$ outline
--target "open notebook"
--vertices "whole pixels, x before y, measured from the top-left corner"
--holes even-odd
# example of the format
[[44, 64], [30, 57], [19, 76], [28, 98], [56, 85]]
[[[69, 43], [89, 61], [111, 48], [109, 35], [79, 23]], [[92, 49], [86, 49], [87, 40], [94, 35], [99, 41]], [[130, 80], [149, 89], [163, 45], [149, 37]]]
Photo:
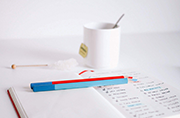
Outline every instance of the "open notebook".
[[[21, 86], [17, 86], [11, 87], [8, 91], [10, 98], [12, 98], [12, 102], [18, 115], [18, 117], [25, 118], [111, 118], [111, 117], [115, 118], [119, 118], [119, 114], [117, 110], [116, 110], [105, 100], [103, 98], [94, 88], [74, 89], [68, 90], [46, 91], [48, 92], [34, 92], [27, 86], [31, 83], [25, 83]], [[77, 74], [73, 73], [62, 73], [59, 79], [72, 79], [83, 78]]]
[[[79, 89], [63, 90], [43, 92], [39, 92], [35, 93], [29, 88], [22, 86], [15, 87], [11, 87], [8, 91], [10, 97], [19, 117], [26, 118], [60, 118], [58, 117], [65, 118], [119, 118], [123, 117], [130, 118], [149, 118], [176, 117], [180, 117], [180, 92], [174, 88], [166, 84], [165, 83], [136, 71], [125, 71], [117, 70], [115, 71], [107, 71], [101, 72], [85, 73], [81, 75], [83, 78], [92, 77], [96, 77], [114, 75], [123, 75], [132, 76], [140, 81], [139, 83], [134, 83], [123, 85], [103, 86], [99, 87]], [[67, 77], [65, 73], [60, 79], [81, 78], [77, 74], [71, 73]]]

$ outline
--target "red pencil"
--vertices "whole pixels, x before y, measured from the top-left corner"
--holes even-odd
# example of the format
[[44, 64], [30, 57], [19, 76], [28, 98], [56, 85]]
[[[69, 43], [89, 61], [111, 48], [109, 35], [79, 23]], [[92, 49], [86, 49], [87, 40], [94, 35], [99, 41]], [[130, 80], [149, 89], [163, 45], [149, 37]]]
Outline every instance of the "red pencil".
[[70, 83], [81, 82], [94, 81], [106, 80], [111, 79], [117, 79], [124, 78], [124, 76], [113, 76], [111, 77], [105, 77], [93, 78], [83, 79], [69, 80], [57, 81], [53, 81], [52, 84], [61, 84]]

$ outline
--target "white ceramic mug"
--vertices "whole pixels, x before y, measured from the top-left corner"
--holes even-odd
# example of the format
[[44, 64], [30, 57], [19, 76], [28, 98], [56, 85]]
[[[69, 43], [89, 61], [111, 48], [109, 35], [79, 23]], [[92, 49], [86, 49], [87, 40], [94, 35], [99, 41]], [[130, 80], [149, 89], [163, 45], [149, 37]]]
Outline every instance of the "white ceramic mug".
[[85, 64], [88, 66], [95, 68], [113, 68], [117, 66], [118, 65], [120, 48], [120, 27], [118, 26], [115, 28], [113, 28], [114, 24], [112, 23], [91, 23], [84, 25], [84, 43], [88, 48], [88, 52], [86, 57], [85, 58]]

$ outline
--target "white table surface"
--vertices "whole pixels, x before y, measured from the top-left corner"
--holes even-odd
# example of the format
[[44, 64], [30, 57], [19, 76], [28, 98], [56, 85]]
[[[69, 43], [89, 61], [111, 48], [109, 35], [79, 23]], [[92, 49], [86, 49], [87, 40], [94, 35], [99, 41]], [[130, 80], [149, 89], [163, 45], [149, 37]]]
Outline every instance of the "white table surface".
[[[85, 69], [93, 69], [84, 65], [82, 57], [78, 54], [80, 45], [82, 41], [82, 36], [64, 36], [59, 38], [35, 39], [27, 39], [19, 40], [21, 39], [13, 40], [0, 40], [0, 95], [0, 118], [13, 118], [17, 116], [8, 96], [6, 91], [9, 87], [18, 85], [27, 80], [31, 82], [31, 78], [42, 78], [53, 77], [55, 80], [61, 72], [60, 70], [54, 70], [44, 67], [22, 68], [18, 68], [14, 70], [9, 67], [13, 64], [42, 64], [51, 63], [55, 62], [59, 60], [65, 60], [71, 58], [75, 58], [79, 63], [78, 67], [74, 68], [69, 71], [75, 72], [79, 72]], [[123, 34], [121, 38], [120, 57], [120, 61], [118, 67], [115, 69], [139, 69], [146, 72], [151, 75], [179, 89], [180, 91], [180, 37], [180, 33], [155, 33], [151, 34], [135, 34], [129, 35]]]

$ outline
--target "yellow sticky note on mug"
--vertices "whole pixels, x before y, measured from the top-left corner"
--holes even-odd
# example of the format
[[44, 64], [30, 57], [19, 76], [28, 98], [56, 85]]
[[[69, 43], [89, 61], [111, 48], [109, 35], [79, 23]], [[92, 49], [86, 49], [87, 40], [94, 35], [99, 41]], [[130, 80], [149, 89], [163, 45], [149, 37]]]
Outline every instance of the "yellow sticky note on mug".
[[88, 52], [88, 47], [84, 44], [82, 42], [79, 50], [79, 54], [84, 58], [86, 57]]

